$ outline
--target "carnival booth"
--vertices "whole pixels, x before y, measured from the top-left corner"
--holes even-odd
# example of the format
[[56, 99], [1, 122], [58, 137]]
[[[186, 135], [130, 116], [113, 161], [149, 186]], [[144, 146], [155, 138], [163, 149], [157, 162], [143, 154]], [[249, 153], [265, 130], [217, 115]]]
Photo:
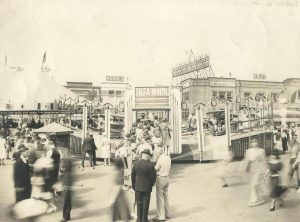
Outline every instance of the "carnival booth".
[[126, 92], [125, 103], [125, 132], [129, 132], [130, 129], [133, 123], [140, 119], [147, 119], [154, 120], [154, 116], [159, 120], [167, 120], [170, 130], [171, 138], [171, 142], [169, 152], [172, 155], [177, 154], [181, 154], [182, 150], [181, 141], [181, 97], [180, 90], [176, 88], [164, 86], [160, 87], [136, 87], [132, 90]]
[[73, 131], [66, 127], [54, 122], [51, 123], [42, 127], [38, 129], [33, 130], [34, 133], [37, 133], [43, 137], [45, 137], [45, 135], [51, 135], [51, 136], [54, 140], [56, 146], [59, 147], [64, 147], [70, 149], [70, 136], [73, 132]]

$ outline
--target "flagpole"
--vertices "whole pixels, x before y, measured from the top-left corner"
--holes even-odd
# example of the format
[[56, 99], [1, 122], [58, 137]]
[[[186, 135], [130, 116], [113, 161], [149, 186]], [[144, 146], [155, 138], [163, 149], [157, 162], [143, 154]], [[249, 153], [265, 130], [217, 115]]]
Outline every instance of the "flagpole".
[[46, 63], [46, 50], [45, 53], [44, 53], [41, 67], [41, 71], [42, 73], [44, 66], [45, 61]]

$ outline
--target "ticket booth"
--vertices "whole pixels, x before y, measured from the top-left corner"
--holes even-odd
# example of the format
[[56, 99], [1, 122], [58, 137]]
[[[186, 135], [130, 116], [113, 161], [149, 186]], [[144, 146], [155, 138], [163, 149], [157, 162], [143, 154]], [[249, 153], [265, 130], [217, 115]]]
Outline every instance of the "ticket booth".
[[155, 116], [159, 120], [163, 120], [167, 119], [169, 123], [171, 131], [171, 140], [170, 153], [177, 154], [181, 154], [181, 95], [179, 89], [166, 86], [167, 87], [136, 87], [126, 93], [125, 98], [125, 132], [129, 131], [133, 123], [140, 119], [147, 119], [152, 120]]

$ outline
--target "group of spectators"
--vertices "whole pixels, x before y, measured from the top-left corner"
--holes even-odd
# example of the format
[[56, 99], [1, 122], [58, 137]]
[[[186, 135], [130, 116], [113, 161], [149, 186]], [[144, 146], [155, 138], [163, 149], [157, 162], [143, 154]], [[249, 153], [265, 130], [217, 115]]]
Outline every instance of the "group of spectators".
[[[119, 144], [115, 154], [117, 168], [124, 178], [120, 180], [120, 173], [116, 178], [116, 187], [119, 187], [118, 191], [113, 191], [110, 200], [113, 212], [113, 221], [129, 221], [132, 217], [136, 218], [138, 222], [148, 221], [148, 214], [152, 188], [156, 183], [156, 191], [157, 207], [155, 221], [163, 221], [170, 217], [170, 213], [168, 193], [169, 183], [169, 177], [171, 166], [171, 159], [168, 152], [170, 144], [170, 131], [167, 119], [160, 122], [156, 120], [152, 121], [146, 120], [133, 123], [130, 131], [126, 134], [126, 138]], [[128, 190], [135, 193], [133, 206], [132, 204], [125, 204], [123, 192], [129, 191]]]
[[274, 145], [276, 149], [284, 153], [288, 150], [288, 146], [293, 136], [296, 135], [297, 129], [297, 128], [296, 124], [292, 123], [288, 124], [284, 124], [280, 126], [277, 126], [275, 130], [274, 131]]

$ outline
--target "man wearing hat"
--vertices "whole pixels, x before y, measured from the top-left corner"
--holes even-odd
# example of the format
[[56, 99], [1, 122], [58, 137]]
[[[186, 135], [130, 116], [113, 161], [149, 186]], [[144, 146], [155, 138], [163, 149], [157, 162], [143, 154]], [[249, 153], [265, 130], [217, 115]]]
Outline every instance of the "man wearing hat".
[[152, 188], [155, 183], [156, 179], [156, 173], [154, 167], [154, 166], [150, 161], [151, 155], [152, 155], [149, 149], [144, 149], [141, 153], [141, 159], [136, 162], [133, 166], [131, 175], [132, 183], [132, 187], [135, 191], [135, 196], [137, 208], [137, 222], [148, 222], [148, 213]]
[[246, 151], [245, 158], [246, 164], [249, 169], [251, 176], [250, 199], [249, 206], [255, 206], [260, 204], [264, 202], [261, 197], [261, 187], [263, 180], [265, 174], [267, 170], [267, 161], [265, 153], [265, 150], [259, 147], [258, 144], [258, 139], [254, 138], [250, 140], [250, 146], [248, 150]]
[[30, 154], [29, 150], [25, 147], [21, 147], [19, 150], [20, 158], [15, 162], [14, 167], [13, 175], [14, 181], [14, 185], [16, 193], [16, 203], [25, 199], [29, 199], [31, 195], [31, 192], [30, 167], [28, 163], [28, 158]]

